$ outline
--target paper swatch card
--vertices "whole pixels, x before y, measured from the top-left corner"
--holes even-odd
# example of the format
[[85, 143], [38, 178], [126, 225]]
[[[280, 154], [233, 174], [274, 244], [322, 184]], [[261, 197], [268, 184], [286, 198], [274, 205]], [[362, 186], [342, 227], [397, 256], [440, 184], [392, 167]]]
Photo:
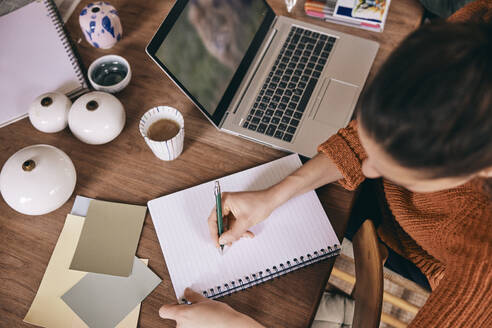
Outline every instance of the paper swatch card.
[[132, 273], [132, 267], [146, 212], [146, 207], [142, 206], [123, 204], [95, 200], [91, 200], [86, 218], [78, 244], [69, 269], [127, 277]]
[[74, 286], [62, 296], [62, 300], [91, 328], [112, 328], [119, 322], [154, 289], [161, 282], [160, 278], [136, 258], [134, 258], [133, 271], [129, 277], [119, 277], [102, 274], [88, 273]]
[[[86, 328], [87, 326], [63, 301], [60, 297], [84, 277], [88, 273], [79, 271], [69, 270], [68, 268], [74, 252], [84, 223], [84, 218], [72, 215], [68, 215], [55, 247], [36, 295], [27, 314], [24, 319], [24, 322], [44, 327], [57, 328], [68, 328], [66, 327]], [[117, 328], [129, 328], [137, 326], [140, 307], [139, 303], [117, 326]]]
[[78, 195], [77, 195], [74, 201], [72, 208], [70, 215], [71, 214], [84, 217], [84, 219], [87, 215], [87, 212], [91, 201], [95, 199], [86, 197]]

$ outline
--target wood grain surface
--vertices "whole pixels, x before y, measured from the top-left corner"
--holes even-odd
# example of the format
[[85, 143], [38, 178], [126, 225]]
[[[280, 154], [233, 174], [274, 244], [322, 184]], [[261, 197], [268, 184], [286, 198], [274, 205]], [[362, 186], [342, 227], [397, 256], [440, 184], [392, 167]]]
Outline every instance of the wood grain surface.
[[[54, 212], [41, 216], [28, 216], [17, 213], [0, 200], [0, 327], [28, 327], [22, 321], [35, 295], [66, 217], [77, 194], [104, 200], [144, 205], [148, 200], [282, 157], [285, 153], [217, 131], [144, 52], [145, 47], [172, 6], [174, 1], [147, 1], [111, 0], [112, 4], [118, 9], [124, 28], [122, 40], [110, 50], [95, 49], [86, 42], [78, 25], [78, 12], [90, 1], [82, 0], [66, 25], [86, 68], [96, 58], [106, 54], [120, 54], [130, 62], [133, 76], [129, 86], [117, 96], [125, 107], [127, 115], [126, 126], [118, 138], [106, 145], [95, 146], [82, 143], [73, 136], [68, 129], [54, 134], [45, 134], [34, 129], [27, 118], [0, 129], [0, 166], [18, 149], [35, 144], [49, 144], [60, 148], [70, 156], [77, 170], [77, 185], [74, 193], [68, 202]], [[236, 309], [253, 317], [268, 327], [307, 327], [312, 319], [334, 260], [327, 260], [257, 286], [220, 299]], [[173, 162], [159, 161], [150, 151], [138, 131], [138, 121], [145, 111], [157, 105], [168, 105], [178, 108], [185, 118], [185, 145], [183, 154]], [[381, 47], [370, 75], [373, 75], [393, 48], [420, 23], [422, 9], [416, 0], [393, 0], [384, 34], [326, 23], [303, 15], [303, 2], [299, 1], [291, 16], [321, 25], [381, 42]], [[150, 216], [147, 215], [136, 256], [150, 259], [149, 267], [164, 280], [143, 303], [139, 323], [139, 327], [175, 327], [175, 322], [159, 319], [158, 310], [162, 304], [175, 302], [174, 292]], [[340, 238], [345, 229], [353, 196], [337, 184], [332, 184], [317, 191], [337, 233]], [[283, 0], [268, 1], [279, 15], [287, 15]], [[204, 221], [210, 213], [203, 213]]]

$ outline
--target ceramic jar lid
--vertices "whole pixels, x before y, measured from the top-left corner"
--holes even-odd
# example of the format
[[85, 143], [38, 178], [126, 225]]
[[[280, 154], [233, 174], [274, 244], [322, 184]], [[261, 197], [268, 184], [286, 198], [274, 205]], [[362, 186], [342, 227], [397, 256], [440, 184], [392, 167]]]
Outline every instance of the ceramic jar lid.
[[109, 142], [116, 138], [121, 132], [125, 124], [126, 116], [123, 106], [119, 100], [111, 94], [103, 92], [95, 91], [86, 94], [77, 99], [73, 104], [69, 113], [68, 122], [71, 131], [78, 139], [86, 143], [95, 145], [102, 144]]
[[17, 211], [24, 214], [31, 215], [40, 215], [48, 213], [62, 206], [70, 197], [75, 187], [76, 181], [76, 173], [75, 168], [70, 158], [64, 152], [57, 148], [49, 145], [33, 145], [20, 150], [10, 157], [5, 163], [0, 173], [0, 192], [7, 204]]
[[29, 118], [32, 125], [38, 130], [47, 133], [54, 133], [65, 129], [68, 123], [68, 114], [72, 103], [68, 97], [62, 93], [58, 92], [51, 92], [39, 96], [34, 100], [29, 109]]

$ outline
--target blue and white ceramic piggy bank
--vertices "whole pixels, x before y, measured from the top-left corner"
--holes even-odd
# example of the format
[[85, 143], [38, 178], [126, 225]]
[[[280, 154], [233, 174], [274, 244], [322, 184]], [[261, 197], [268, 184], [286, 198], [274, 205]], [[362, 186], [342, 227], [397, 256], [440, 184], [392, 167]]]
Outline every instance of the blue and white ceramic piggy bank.
[[122, 26], [116, 9], [108, 2], [99, 1], [99, 2], [90, 3], [84, 8], [82, 10], [79, 17], [79, 23], [87, 41], [94, 47], [106, 49], [110, 48], [120, 40], [122, 36]]

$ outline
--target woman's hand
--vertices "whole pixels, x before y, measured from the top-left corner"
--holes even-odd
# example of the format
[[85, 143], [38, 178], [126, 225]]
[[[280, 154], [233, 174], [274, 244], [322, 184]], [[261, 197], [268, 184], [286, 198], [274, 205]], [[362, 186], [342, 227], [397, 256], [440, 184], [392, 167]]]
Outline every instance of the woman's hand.
[[330, 183], [342, 178], [342, 176], [335, 164], [329, 157], [323, 154], [318, 154], [316, 156], [283, 180], [267, 189], [259, 191], [251, 192], [222, 193], [222, 202], [224, 221], [224, 232], [219, 239], [218, 235], [216, 209], [213, 209], [208, 219], [210, 234], [216, 246], [230, 244], [242, 237], [254, 237], [253, 233], [248, 230], [253, 226], [264, 220], [272, 213], [274, 209], [281, 205], [291, 198], [317, 188], [325, 184]]
[[267, 189], [262, 191], [246, 192], [222, 193], [223, 220], [224, 232], [219, 239], [218, 234], [216, 208], [214, 207], [208, 219], [210, 234], [217, 247], [235, 242], [242, 237], [247, 237], [251, 238], [255, 236], [249, 229], [253, 226], [266, 219], [276, 207], [271, 195]]
[[234, 310], [227, 304], [207, 299], [203, 296], [187, 288], [184, 295], [187, 300], [193, 304], [187, 305], [170, 304], [162, 306], [159, 311], [160, 318], [175, 320], [177, 324], [177, 328], [227, 328], [231, 327], [240, 328], [260, 328], [264, 327], [251, 318]]

